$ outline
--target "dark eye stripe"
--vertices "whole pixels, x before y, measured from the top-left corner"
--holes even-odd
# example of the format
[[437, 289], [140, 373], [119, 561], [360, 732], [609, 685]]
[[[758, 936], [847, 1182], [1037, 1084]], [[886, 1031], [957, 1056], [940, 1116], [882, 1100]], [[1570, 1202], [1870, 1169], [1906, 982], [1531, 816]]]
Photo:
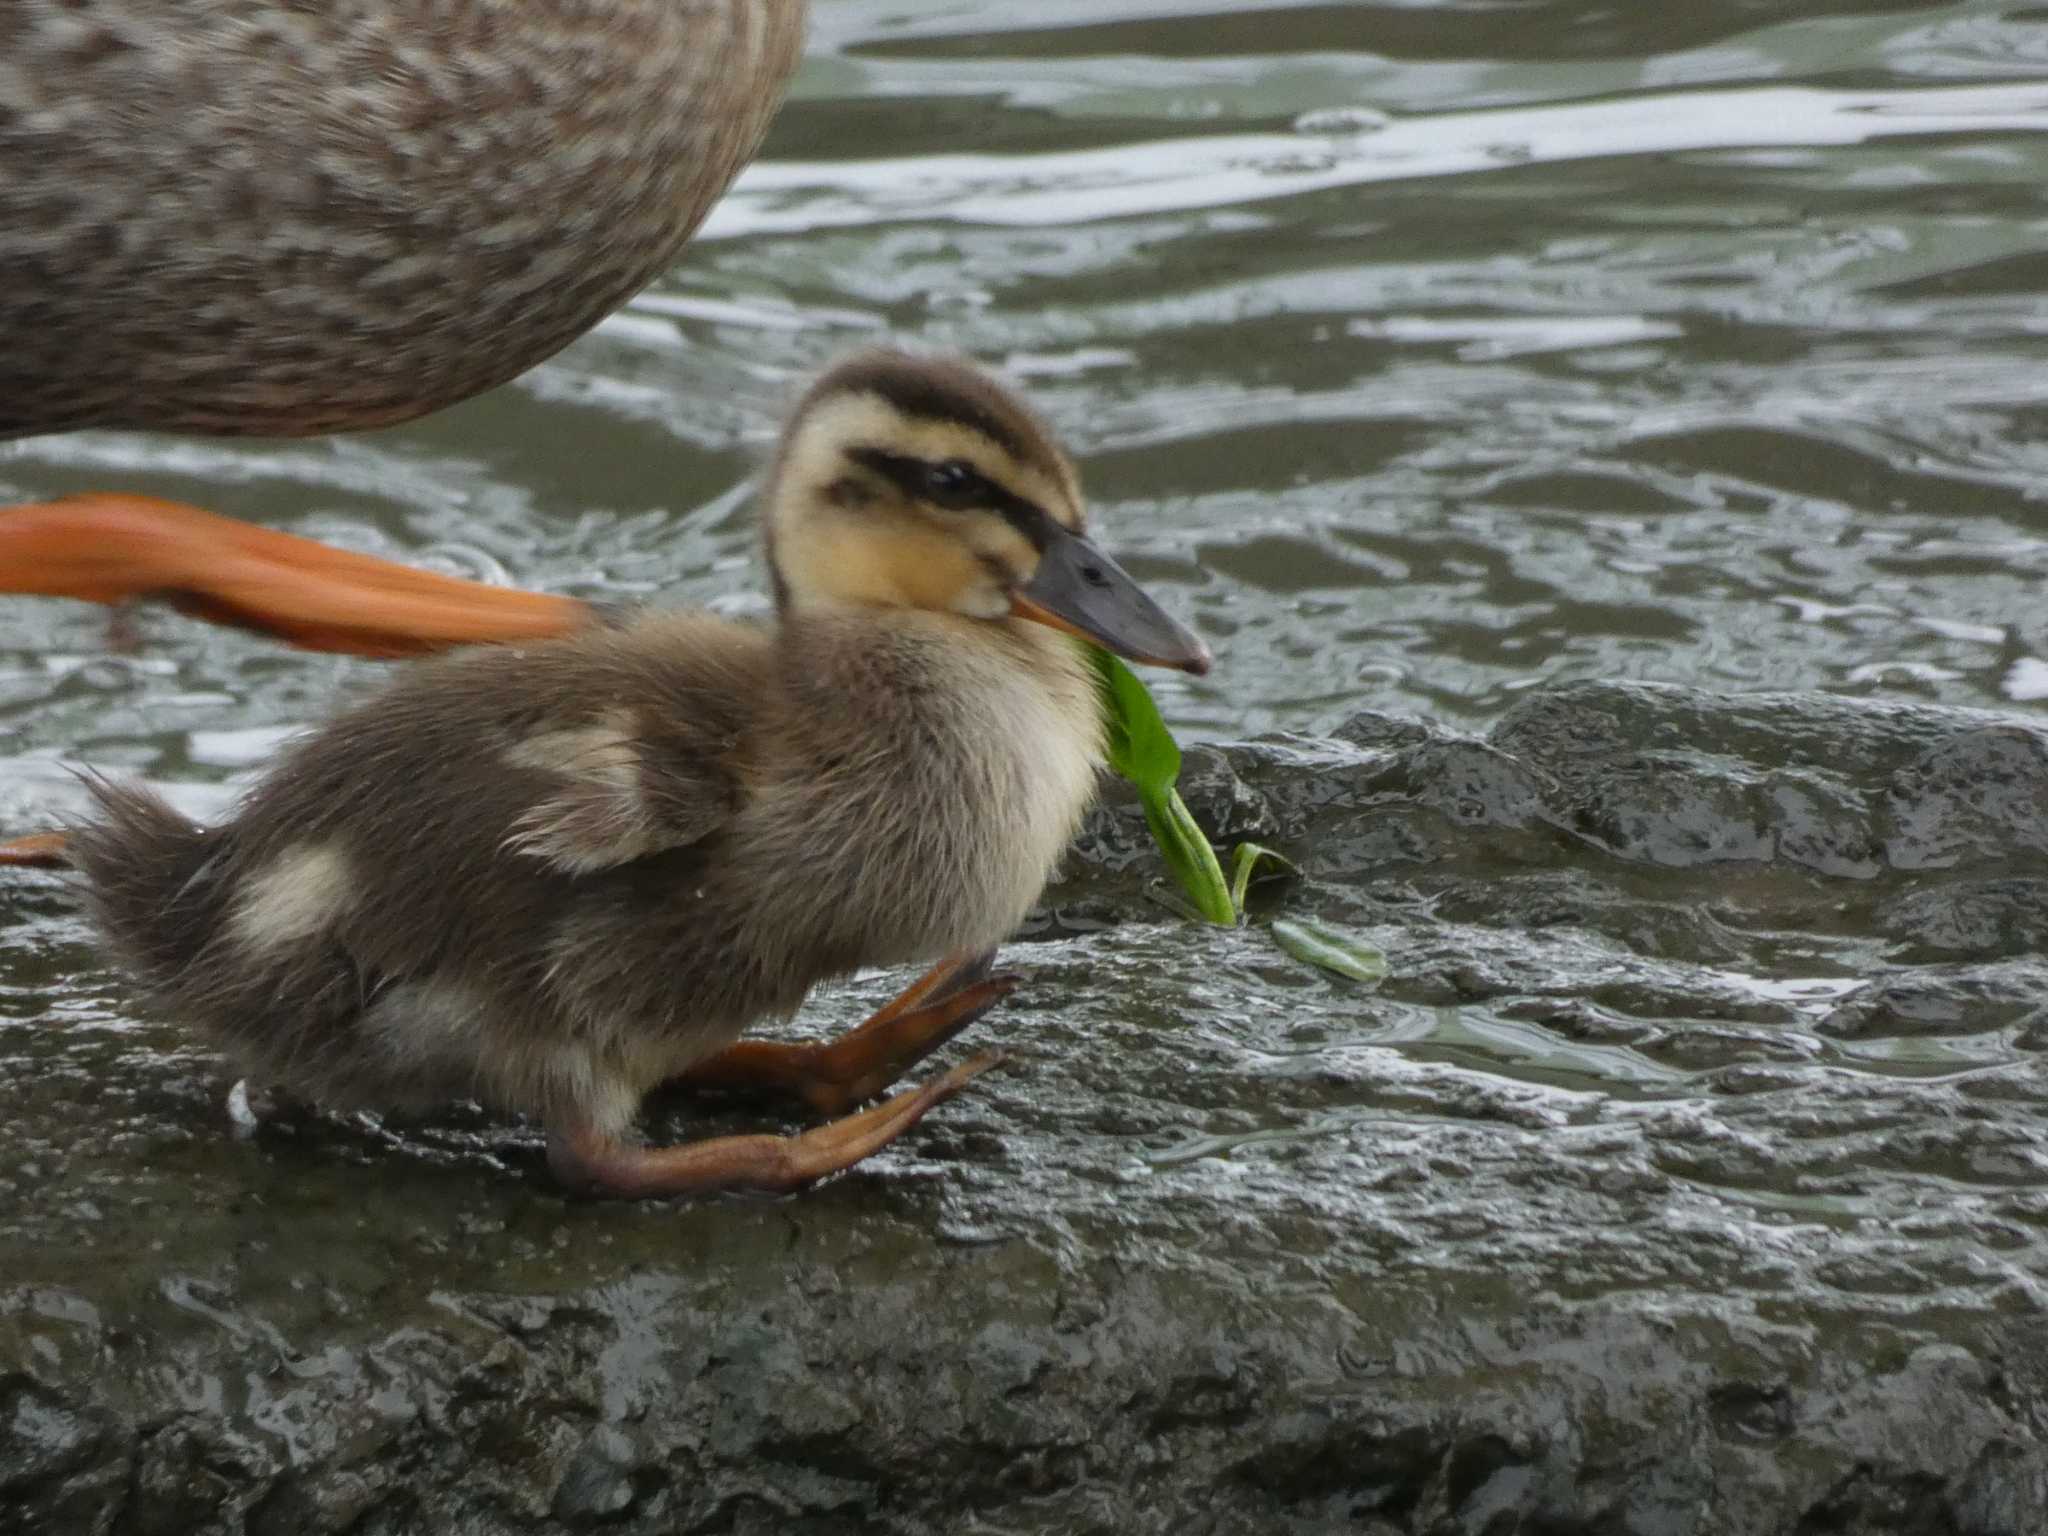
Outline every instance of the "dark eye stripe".
[[956, 509], [972, 506], [999, 514], [1037, 550], [1043, 552], [1061, 529], [1055, 520], [1039, 506], [976, 472], [971, 492], [939, 501], [931, 495], [930, 476], [936, 466], [932, 462], [870, 446], [848, 449], [849, 458], [888, 479], [910, 498]]

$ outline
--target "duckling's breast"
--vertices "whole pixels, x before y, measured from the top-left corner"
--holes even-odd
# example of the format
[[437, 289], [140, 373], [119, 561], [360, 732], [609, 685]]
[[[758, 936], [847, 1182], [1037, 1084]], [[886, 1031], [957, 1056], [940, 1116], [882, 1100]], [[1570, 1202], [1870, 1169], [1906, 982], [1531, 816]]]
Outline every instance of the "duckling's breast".
[[758, 893], [758, 932], [765, 943], [804, 948], [830, 972], [995, 946], [1017, 929], [1056, 868], [1096, 790], [1103, 735], [1092, 675], [1075, 644], [1046, 630], [921, 614], [895, 616], [880, 634], [855, 623], [810, 622], [785, 637], [807, 664], [792, 667], [788, 708], [771, 735], [761, 785], [733, 838], [733, 873]]

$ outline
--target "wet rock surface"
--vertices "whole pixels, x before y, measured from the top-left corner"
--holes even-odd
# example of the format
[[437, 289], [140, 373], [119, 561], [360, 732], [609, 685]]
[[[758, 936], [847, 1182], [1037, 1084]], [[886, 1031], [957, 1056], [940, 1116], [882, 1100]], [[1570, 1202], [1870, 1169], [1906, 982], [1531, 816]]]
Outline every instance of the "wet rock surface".
[[[979, 1032], [1013, 1059], [872, 1164], [795, 1199], [635, 1207], [566, 1202], [548, 1186], [532, 1132], [457, 1110], [421, 1126], [311, 1120], [238, 1141], [225, 1131], [220, 1064], [176, 1030], [131, 1022], [56, 879], [21, 875], [0, 896], [0, 1528], [50, 1532], [1325, 1531], [1464, 1533], [2012, 1533], [2048, 1532], [2048, 730], [2039, 720], [1831, 699], [1584, 684], [1531, 693], [1482, 739], [1366, 714], [1324, 739], [1276, 738], [1191, 751], [1186, 798], [1212, 831], [1276, 845], [1306, 873], [1259, 890], [1251, 926], [1231, 932], [1176, 923], [1145, 896], [1153, 866], [1135, 810], [1111, 796], [1011, 962], [1034, 981]], [[1283, 954], [1260, 924], [1285, 913], [1349, 924], [1386, 951], [1391, 974], [1377, 990], [1319, 975]], [[653, 1117], [662, 1137], [795, 1123], [771, 1105], [674, 1102]], [[876, 977], [815, 999], [806, 1028], [848, 1023], [901, 979]]]

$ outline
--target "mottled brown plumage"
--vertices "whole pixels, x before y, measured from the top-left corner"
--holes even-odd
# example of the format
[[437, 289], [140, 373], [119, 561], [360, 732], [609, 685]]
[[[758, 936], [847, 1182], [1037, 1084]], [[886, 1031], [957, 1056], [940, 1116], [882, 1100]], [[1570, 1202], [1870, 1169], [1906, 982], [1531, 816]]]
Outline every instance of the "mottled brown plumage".
[[802, 0], [0, 0], [0, 437], [100, 425], [270, 436], [370, 427], [406, 420], [500, 383], [556, 351], [663, 271], [759, 143], [801, 49]]
[[[251, 1078], [333, 1106], [421, 1106], [467, 1096], [544, 1120], [559, 1171], [633, 1194], [738, 1184], [786, 1188], [864, 1155], [966, 1081], [972, 1065], [797, 1143], [754, 1138], [655, 1152], [622, 1141], [646, 1091], [692, 1070], [722, 1082], [757, 1074], [828, 1106], [875, 1091], [1007, 990], [981, 973], [1047, 881], [1094, 789], [1102, 732], [1091, 665], [1059, 627], [1078, 628], [1132, 655], [1200, 670], [1207, 654], [1085, 538], [1075, 472], [1032, 414], [994, 381], [961, 365], [878, 350], [845, 362], [809, 392], [790, 422], [764, 497], [780, 616], [771, 628], [682, 613], [426, 663], [292, 749], [228, 824], [200, 829], [142, 791], [97, 784], [102, 817], [72, 835], [100, 928], [160, 1012], [205, 1028]], [[854, 969], [954, 956], [930, 1002], [877, 1032], [820, 1088], [804, 1058], [717, 1056], [753, 1021], [789, 1015], [816, 982]]]

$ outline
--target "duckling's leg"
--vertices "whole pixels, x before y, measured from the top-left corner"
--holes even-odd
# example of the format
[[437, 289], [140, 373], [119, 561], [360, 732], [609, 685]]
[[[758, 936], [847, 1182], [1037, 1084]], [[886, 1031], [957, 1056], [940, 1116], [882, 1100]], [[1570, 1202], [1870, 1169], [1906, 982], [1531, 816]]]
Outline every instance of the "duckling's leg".
[[903, 1134], [930, 1110], [1002, 1058], [997, 1052], [985, 1052], [920, 1086], [863, 1111], [794, 1136], [750, 1135], [727, 1137], [678, 1147], [654, 1148], [632, 1145], [586, 1126], [549, 1131], [549, 1166], [564, 1183], [590, 1192], [632, 1198], [734, 1191], [788, 1193], [857, 1163]]
[[1023, 978], [1013, 973], [991, 974], [996, 950], [951, 954], [859, 1026], [829, 1042], [806, 1043], [750, 1041], [738, 1043], [690, 1068], [679, 1080], [692, 1087], [776, 1089], [797, 1095], [821, 1114], [834, 1115], [885, 1090], [905, 1072], [970, 1026], [1019, 986]]

